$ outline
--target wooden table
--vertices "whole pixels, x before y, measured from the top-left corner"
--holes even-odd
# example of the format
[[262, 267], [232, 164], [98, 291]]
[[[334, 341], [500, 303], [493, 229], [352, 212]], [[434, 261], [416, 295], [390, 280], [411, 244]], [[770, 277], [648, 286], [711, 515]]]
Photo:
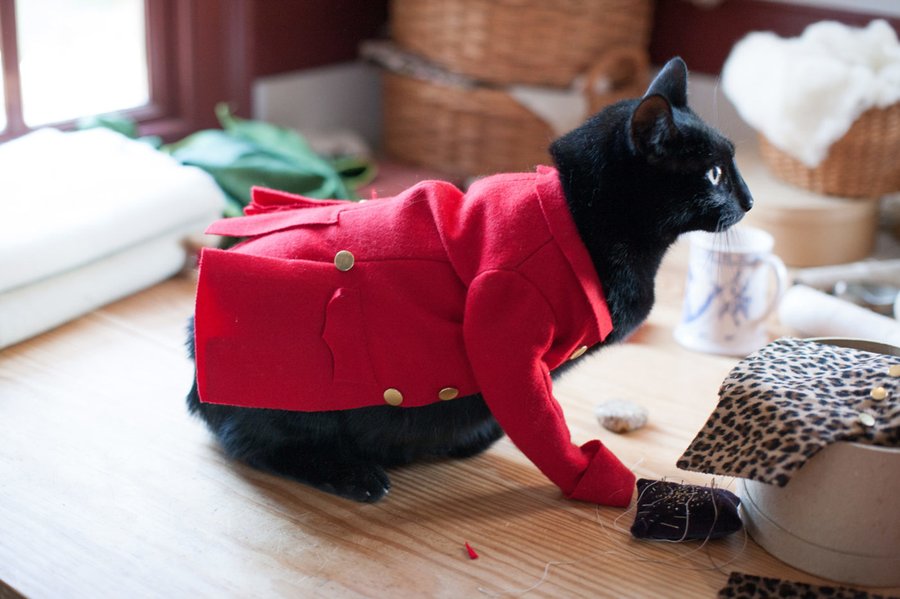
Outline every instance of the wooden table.
[[[489, 597], [524, 594], [536, 597], [714, 597], [732, 570], [801, 581], [825, 583], [776, 560], [742, 534], [703, 545], [639, 542], [628, 535], [634, 512], [568, 501], [505, 439], [474, 459], [422, 464], [392, 472], [393, 488], [388, 498], [374, 505], [355, 504], [227, 461], [200, 421], [187, 416], [183, 399], [193, 372], [183, 347], [183, 325], [192, 308], [194, 281], [184, 277], [173, 279], [0, 354], [0, 597], [129, 597], [261, 596], [270, 597]], [[666, 261], [658, 283], [660, 300], [649, 320], [631, 342], [588, 357], [555, 385], [577, 443], [599, 437], [640, 476], [708, 483], [711, 477], [680, 472], [673, 464], [715, 406], [718, 386], [736, 360], [687, 352], [672, 341], [672, 329], [679, 315], [685, 250], [678, 248]], [[625, 436], [601, 429], [593, 414], [593, 405], [607, 398], [627, 398], [644, 404], [651, 412], [648, 427]], [[481, 556], [470, 561], [463, 546], [467, 540]]]

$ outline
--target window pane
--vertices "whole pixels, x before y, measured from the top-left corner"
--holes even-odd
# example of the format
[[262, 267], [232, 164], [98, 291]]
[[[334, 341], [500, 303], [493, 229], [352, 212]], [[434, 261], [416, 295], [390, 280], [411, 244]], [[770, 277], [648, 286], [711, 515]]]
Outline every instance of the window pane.
[[20, 70], [24, 119], [29, 126], [33, 126], [144, 105], [149, 100], [143, 0], [16, 0]]

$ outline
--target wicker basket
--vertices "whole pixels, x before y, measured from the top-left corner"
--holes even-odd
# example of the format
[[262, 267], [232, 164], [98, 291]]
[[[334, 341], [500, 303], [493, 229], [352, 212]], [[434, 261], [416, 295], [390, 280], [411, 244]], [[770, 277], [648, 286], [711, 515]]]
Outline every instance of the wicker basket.
[[884, 109], [872, 109], [861, 115], [844, 137], [833, 144], [826, 159], [815, 168], [811, 168], [772, 145], [764, 136], [760, 135], [760, 151], [764, 161], [777, 176], [787, 182], [822, 194], [847, 197], [873, 198], [900, 190], [900, 102]]
[[648, 47], [652, 16], [653, 0], [443, 0], [392, 0], [392, 37], [401, 47], [425, 57], [449, 70], [488, 82], [504, 84], [515, 83], [566, 87], [608, 49], [621, 45]]
[[[436, 83], [387, 71], [384, 75], [384, 127], [385, 149], [389, 156], [408, 163], [431, 167], [455, 175], [471, 176], [501, 172], [531, 170], [536, 164], [549, 163], [547, 148], [555, 135], [547, 123], [511, 97], [504, 89], [485, 86], [467, 87]], [[640, 95], [646, 83], [647, 63], [646, 53], [640, 48], [623, 49], [606, 56], [586, 73], [585, 91], [591, 111], [619, 100]]]

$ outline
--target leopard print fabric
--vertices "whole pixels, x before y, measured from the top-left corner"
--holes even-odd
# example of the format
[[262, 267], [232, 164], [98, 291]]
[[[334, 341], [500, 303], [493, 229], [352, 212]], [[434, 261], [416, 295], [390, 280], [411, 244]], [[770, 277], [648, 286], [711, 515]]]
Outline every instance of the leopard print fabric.
[[[720, 388], [718, 406], [677, 463], [680, 469], [746, 478], [783, 486], [806, 461], [827, 445], [839, 441], [851, 441], [888, 447], [900, 447], [900, 366], [900, 358], [785, 337], [772, 343], [742, 361], [732, 370]], [[872, 393], [878, 387], [883, 388], [885, 397], [879, 400], [880, 391]]]
[[871, 594], [865, 591], [843, 587], [820, 586], [772, 578], [767, 578], [736, 572], [732, 572], [725, 587], [720, 590], [718, 594], [719, 599], [779, 599], [783, 598], [800, 599], [818, 599], [824, 597], [832, 599], [898, 599], [877, 594]]

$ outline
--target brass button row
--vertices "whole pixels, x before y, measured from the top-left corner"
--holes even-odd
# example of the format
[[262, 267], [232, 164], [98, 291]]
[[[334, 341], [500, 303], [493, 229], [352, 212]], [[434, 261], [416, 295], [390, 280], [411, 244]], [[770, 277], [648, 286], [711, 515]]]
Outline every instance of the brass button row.
[[[869, 396], [873, 401], [881, 401], [886, 399], [890, 392], [883, 386], [879, 386], [871, 389]], [[876, 419], [874, 415], [868, 412], [858, 412], [858, 420], [864, 427], [873, 427], [876, 423]], [[887, 373], [890, 377], [895, 378], [900, 377], [900, 364], [895, 364], [890, 366]]]
[[[883, 386], [879, 386], [873, 388], [870, 392], [870, 398], [876, 401], [880, 401], [886, 399], [889, 394], [888, 390]], [[897, 378], [900, 377], [900, 364], [894, 364], [889, 367], [888, 371], [888, 375], [893, 378]]]
[[[345, 250], [338, 251], [334, 258], [335, 267], [340, 271], [345, 272], [351, 270], [355, 263], [355, 258], [351, 251]], [[404, 398], [401, 392], [395, 388], [389, 388], [384, 391], [383, 396], [386, 403], [392, 406], [398, 406], [402, 404]], [[439, 391], [438, 395], [439, 399], [445, 401], [455, 399], [459, 394], [459, 390], [452, 387], [445, 387]], [[582, 349], [586, 350], [586, 347]]]
[[[392, 406], [398, 406], [402, 404], [404, 398], [401, 392], [395, 388], [389, 388], [384, 391], [383, 396], [386, 403]], [[460, 391], [456, 388], [450, 387], [445, 387], [439, 391], [438, 395], [439, 399], [445, 401], [454, 399], [458, 397]]]

